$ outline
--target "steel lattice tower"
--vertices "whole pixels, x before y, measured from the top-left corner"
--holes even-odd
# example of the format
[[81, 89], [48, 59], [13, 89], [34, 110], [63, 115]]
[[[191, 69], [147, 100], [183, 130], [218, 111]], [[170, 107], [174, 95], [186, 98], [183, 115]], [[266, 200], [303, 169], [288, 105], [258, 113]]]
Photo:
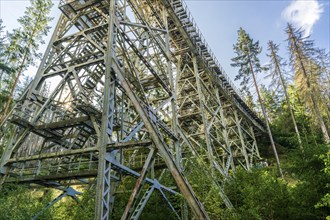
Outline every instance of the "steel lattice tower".
[[[123, 177], [128, 176], [136, 178], [136, 183], [121, 219], [138, 219], [152, 193], [157, 190], [163, 197], [177, 218], [182, 218], [165, 195], [181, 193], [197, 219], [208, 219], [207, 213], [185, 177], [189, 158], [200, 158], [213, 172], [205, 174], [213, 178], [216, 185], [221, 189], [221, 185], [217, 178], [220, 174], [224, 180], [236, 166], [242, 166], [246, 169], [250, 169], [254, 162], [260, 158], [255, 136], [264, 132], [264, 125], [246, 105], [228, 78], [202, 36], [185, 4], [180, 0], [61, 0], [59, 7], [62, 13], [40, 65], [35, 78], [15, 106], [2, 128], [13, 126], [14, 131], [1, 158], [0, 169], [0, 184], [11, 182], [32, 183], [64, 190], [61, 196], [68, 195], [74, 198], [77, 192], [65, 186], [73, 184], [83, 184], [90, 181], [96, 181], [96, 200], [95, 219], [109, 219], [115, 202], [115, 192]], [[176, 183], [178, 192], [160, 183], [159, 176], [155, 175], [154, 169], [162, 169], [170, 172]], [[43, 90], [49, 81], [56, 85], [46, 94]], [[220, 193], [226, 205], [230, 208], [231, 204], [224, 193]], [[150, 187], [146, 190], [141, 190], [145, 185]]]

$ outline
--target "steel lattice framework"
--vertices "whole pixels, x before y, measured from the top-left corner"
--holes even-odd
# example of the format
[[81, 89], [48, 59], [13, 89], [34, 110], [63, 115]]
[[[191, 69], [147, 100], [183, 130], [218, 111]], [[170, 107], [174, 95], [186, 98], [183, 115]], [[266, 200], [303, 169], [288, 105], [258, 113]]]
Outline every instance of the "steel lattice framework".
[[[152, 193], [157, 190], [178, 219], [183, 218], [165, 195], [178, 193], [172, 188], [162, 185], [154, 170], [161, 169], [171, 173], [178, 189], [197, 219], [208, 219], [208, 215], [185, 176], [186, 171], [194, 168], [187, 165], [192, 158], [200, 158], [202, 162], [212, 172], [203, 174], [213, 178], [215, 184], [221, 189], [220, 175], [225, 179], [236, 166], [242, 166], [246, 169], [250, 169], [254, 162], [260, 158], [255, 135], [264, 132], [263, 124], [246, 105], [228, 78], [208, 46], [184, 3], [180, 0], [61, 0], [59, 7], [62, 13], [41, 63], [35, 78], [18, 102], [2, 127], [12, 126], [14, 130], [1, 159], [1, 184], [9, 182], [32, 183], [63, 190], [63, 194], [76, 198], [77, 192], [64, 186], [96, 181], [96, 202], [95, 219], [110, 219], [115, 201], [115, 193], [123, 178], [129, 176], [136, 178], [136, 183], [121, 219], [138, 219]], [[219, 193], [226, 205], [230, 208], [231, 204], [224, 193]], [[52, 81], [53, 87], [45, 91], [45, 85]], [[146, 191], [143, 186], [150, 186]]]

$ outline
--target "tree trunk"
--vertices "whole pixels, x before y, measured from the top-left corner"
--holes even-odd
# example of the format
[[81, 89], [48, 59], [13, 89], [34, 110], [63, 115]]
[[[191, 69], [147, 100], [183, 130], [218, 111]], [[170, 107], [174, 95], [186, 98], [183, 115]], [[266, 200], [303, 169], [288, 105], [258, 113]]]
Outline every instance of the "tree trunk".
[[287, 88], [282, 75], [281, 69], [280, 69], [278, 61], [275, 54], [273, 46], [271, 44], [271, 52], [274, 59], [275, 65], [275, 72], [277, 69], [277, 73], [279, 74], [282, 87], [285, 94], [286, 100], [290, 113], [291, 117], [294, 127], [298, 140], [299, 145], [300, 149], [303, 149], [302, 144], [301, 138], [300, 135], [295, 118], [291, 105], [289, 96], [287, 90]]
[[253, 79], [254, 84], [258, 97], [259, 102], [261, 106], [262, 112], [266, 122], [267, 129], [269, 136], [270, 140], [274, 155], [275, 155], [277, 166], [278, 171], [281, 178], [284, 179], [283, 173], [282, 171], [280, 162], [275, 144], [273, 138], [269, 123], [267, 115], [261, 98], [258, 86], [256, 80], [252, 65], [250, 58], [250, 51], [249, 54], [249, 63]]
[[[312, 100], [314, 109], [319, 122], [321, 127], [321, 130], [322, 132], [326, 143], [330, 143], [330, 138], [325, 124], [321, 114], [320, 110], [318, 106], [317, 101], [315, 97], [312, 92], [310, 95]], [[313, 89], [312, 91], [314, 91]]]
[[291, 117], [294, 127], [297, 137], [300, 149], [303, 149], [302, 144], [300, 133], [297, 125], [293, 110], [291, 106], [289, 95], [288, 96], [287, 90], [282, 77], [281, 72], [280, 74], [281, 84], [282, 84], [284, 91], [286, 99], [287, 104], [290, 112]]
[[17, 75], [16, 77], [10, 93], [10, 96], [9, 96], [3, 113], [0, 119], [0, 123], [1, 125], [4, 119], [5, 119], [10, 106], [10, 104], [12, 100], [15, 89], [18, 82], [19, 78], [21, 75], [23, 71], [25, 61], [27, 56], [27, 51], [24, 55], [24, 57], [21, 65]]
[[296, 38], [294, 37], [292, 29], [290, 27], [289, 32], [289, 36], [291, 39], [292, 43], [294, 47], [292, 52], [295, 54], [298, 62], [306, 80], [306, 84], [310, 94], [309, 94], [312, 101], [314, 110], [316, 114], [317, 119], [318, 119], [325, 142], [328, 144], [330, 143], [330, 138], [326, 127], [320, 111], [319, 107], [317, 103], [316, 97], [314, 95], [315, 90], [313, 89], [309, 80], [308, 74], [306, 70], [305, 66], [303, 62], [302, 55], [299, 50], [299, 48], [296, 41]]
[[[0, 119], [0, 124], [2, 124], [5, 119], [10, 106], [11, 100], [12, 102], [13, 95], [19, 79], [23, 71], [25, 64], [26, 58], [27, 60], [28, 50], [29, 50], [31, 46], [36, 33], [37, 32], [36, 28], [35, 24], [29, 39], [28, 44], [25, 51], [23, 59], [19, 68], [18, 73], [16, 77], [10, 93], [10, 95], [7, 102], [3, 113]], [[36, 24], [40, 19], [41, 13], [36, 20]]]

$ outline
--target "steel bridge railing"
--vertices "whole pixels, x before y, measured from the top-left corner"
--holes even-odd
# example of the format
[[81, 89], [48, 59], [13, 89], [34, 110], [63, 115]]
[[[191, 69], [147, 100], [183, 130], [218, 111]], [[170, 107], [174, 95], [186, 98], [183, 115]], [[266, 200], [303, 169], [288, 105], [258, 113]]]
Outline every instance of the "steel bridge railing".
[[264, 123], [257, 115], [257, 114], [246, 105], [246, 101], [244, 97], [240, 91], [236, 87], [228, 76], [218, 60], [210, 48], [193, 17], [187, 5], [184, 0], [163, 0], [171, 6], [174, 12], [179, 19], [181, 23], [183, 28], [189, 36], [191, 41], [197, 49], [198, 54], [205, 62], [208, 68], [216, 73], [215, 77], [222, 86], [221, 86], [233, 99], [233, 101], [240, 110], [249, 118], [256, 121], [255, 125], [260, 129], [264, 131]]
[[[192, 39], [198, 49], [200, 55], [206, 57], [211, 57], [213, 62], [209, 61], [209, 67], [213, 68], [217, 67], [220, 71], [222, 76], [223, 76], [222, 81], [226, 81], [237, 95], [239, 95], [241, 99], [245, 101], [243, 96], [242, 94], [236, 87], [230, 79], [223, 68], [222, 67], [220, 63], [212, 51], [205, 38], [200, 30], [191, 13], [185, 1], [181, 0], [168, 0], [173, 7], [174, 11], [180, 7], [182, 7], [184, 10], [190, 23], [192, 24], [199, 39], [200, 39], [198, 44], [196, 40]], [[183, 26], [186, 31], [189, 32], [189, 26], [185, 25], [187, 26]], [[206, 50], [204, 49], [205, 47], [208, 54], [206, 54], [206, 52], [201, 52]], [[180, 1], [181, 5], [178, 4]]]

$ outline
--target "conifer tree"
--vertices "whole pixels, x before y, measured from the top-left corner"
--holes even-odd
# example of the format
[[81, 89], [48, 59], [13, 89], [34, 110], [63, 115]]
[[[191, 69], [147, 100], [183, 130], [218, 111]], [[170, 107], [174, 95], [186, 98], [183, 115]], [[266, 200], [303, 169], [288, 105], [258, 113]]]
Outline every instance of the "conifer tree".
[[276, 119], [278, 114], [280, 110], [280, 104], [279, 97], [275, 92], [275, 91], [271, 89], [267, 89], [265, 85], [261, 84], [260, 88], [260, 92], [261, 98], [263, 101], [263, 103], [266, 110], [267, 108], [267, 115], [270, 122], [272, 122]]
[[330, 109], [330, 53], [325, 51], [325, 49], [317, 49], [316, 54], [317, 63], [320, 68], [321, 73], [319, 85], [321, 89], [322, 95], [324, 98], [324, 104], [326, 107], [326, 108]]
[[256, 73], [261, 72], [265, 70], [265, 68], [261, 66], [258, 56], [261, 53], [262, 49], [259, 45], [259, 41], [255, 42], [253, 40], [241, 27], [238, 32], [238, 38], [237, 42], [233, 47], [234, 51], [237, 56], [232, 59], [233, 63], [231, 65], [234, 67], [239, 67], [238, 75], [236, 76], [235, 80], [242, 80], [241, 84], [244, 89], [248, 90], [247, 86], [252, 78], [255, 89], [257, 93], [259, 103], [261, 107], [263, 115], [265, 119], [268, 132], [271, 144], [276, 160], [278, 170], [281, 177], [283, 178], [283, 175], [279, 159], [271, 131], [266, 111], [260, 94], [259, 89], [256, 78]]
[[40, 43], [44, 43], [42, 38], [47, 34], [50, 28], [47, 23], [52, 20], [49, 16], [50, 11], [53, 4], [51, 0], [31, 0], [31, 6], [27, 7], [23, 17], [17, 19], [22, 28], [14, 29], [12, 33], [8, 36], [10, 44], [5, 52], [6, 60], [9, 66], [13, 69], [12, 79], [12, 85], [9, 86], [9, 96], [1, 116], [0, 119], [0, 124], [2, 123], [6, 116], [11, 105], [15, 89], [23, 72], [27, 68], [32, 65], [36, 58], [39, 58], [40, 56], [38, 52]]
[[256, 106], [253, 99], [253, 96], [250, 91], [247, 91], [247, 93], [245, 97], [245, 101], [247, 105], [251, 110], [256, 111]]
[[[2, 54], [2, 56], [0, 56], [0, 79], [2, 78], [1, 76], [5, 73], [9, 73], [11, 69], [10, 68], [5, 62], [3, 54], [5, 53], [6, 48], [5, 37], [3, 31], [5, 27], [3, 26], [3, 22], [0, 18], [0, 54]], [[0, 87], [1, 89], [1, 85], [0, 83]], [[1, 80], [0, 82], [1, 84]]]
[[314, 47], [313, 41], [309, 40], [309, 37], [303, 38], [302, 35], [302, 30], [296, 29], [289, 23], [286, 30], [288, 37], [288, 49], [290, 53], [290, 62], [295, 75], [295, 83], [298, 84], [297, 88], [307, 104], [312, 103], [309, 106], [313, 115], [315, 116], [321, 129], [324, 139], [326, 143], [330, 143], [330, 139], [321, 111], [319, 103], [322, 97], [318, 85], [319, 71], [319, 67], [315, 58], [316, 51], [317, 51]]
[[0, 60], [0, 113], [3, 109], [1, 104], [6, 102], [8, 96], [5, 91], [3, 87], [3, 81], [2, 76], [10, 73], [10, 69], [8, 65], [6, 63], [3, 55], [6, 49], [5, 36], [4, 38], [3, 32], [4, 26], [1, 24], [3, 23], [1, 19], [0, 20], [0, 55], [1, 53]]
[[279, 49], [279, 45], [276, 45], [273, 41], [269, 41], [268, 44], [268, 50], [269, 54], [267, 54], [271, 61], [269, 66], [270, 72], [274, 82], [274, 84], [280, 84], [282, 88], [282, 90], [285, 96], [286, 104], [287, 104], [294, 127], [297, 137], [299, 145], [299, 146], [302, 150], [302, 143], [299, 131], [290, 101], [289, 94], [288, 94], [286, 81], [282, 72], [282, 68], [284, 65], [283, 60], [278, 54]]

